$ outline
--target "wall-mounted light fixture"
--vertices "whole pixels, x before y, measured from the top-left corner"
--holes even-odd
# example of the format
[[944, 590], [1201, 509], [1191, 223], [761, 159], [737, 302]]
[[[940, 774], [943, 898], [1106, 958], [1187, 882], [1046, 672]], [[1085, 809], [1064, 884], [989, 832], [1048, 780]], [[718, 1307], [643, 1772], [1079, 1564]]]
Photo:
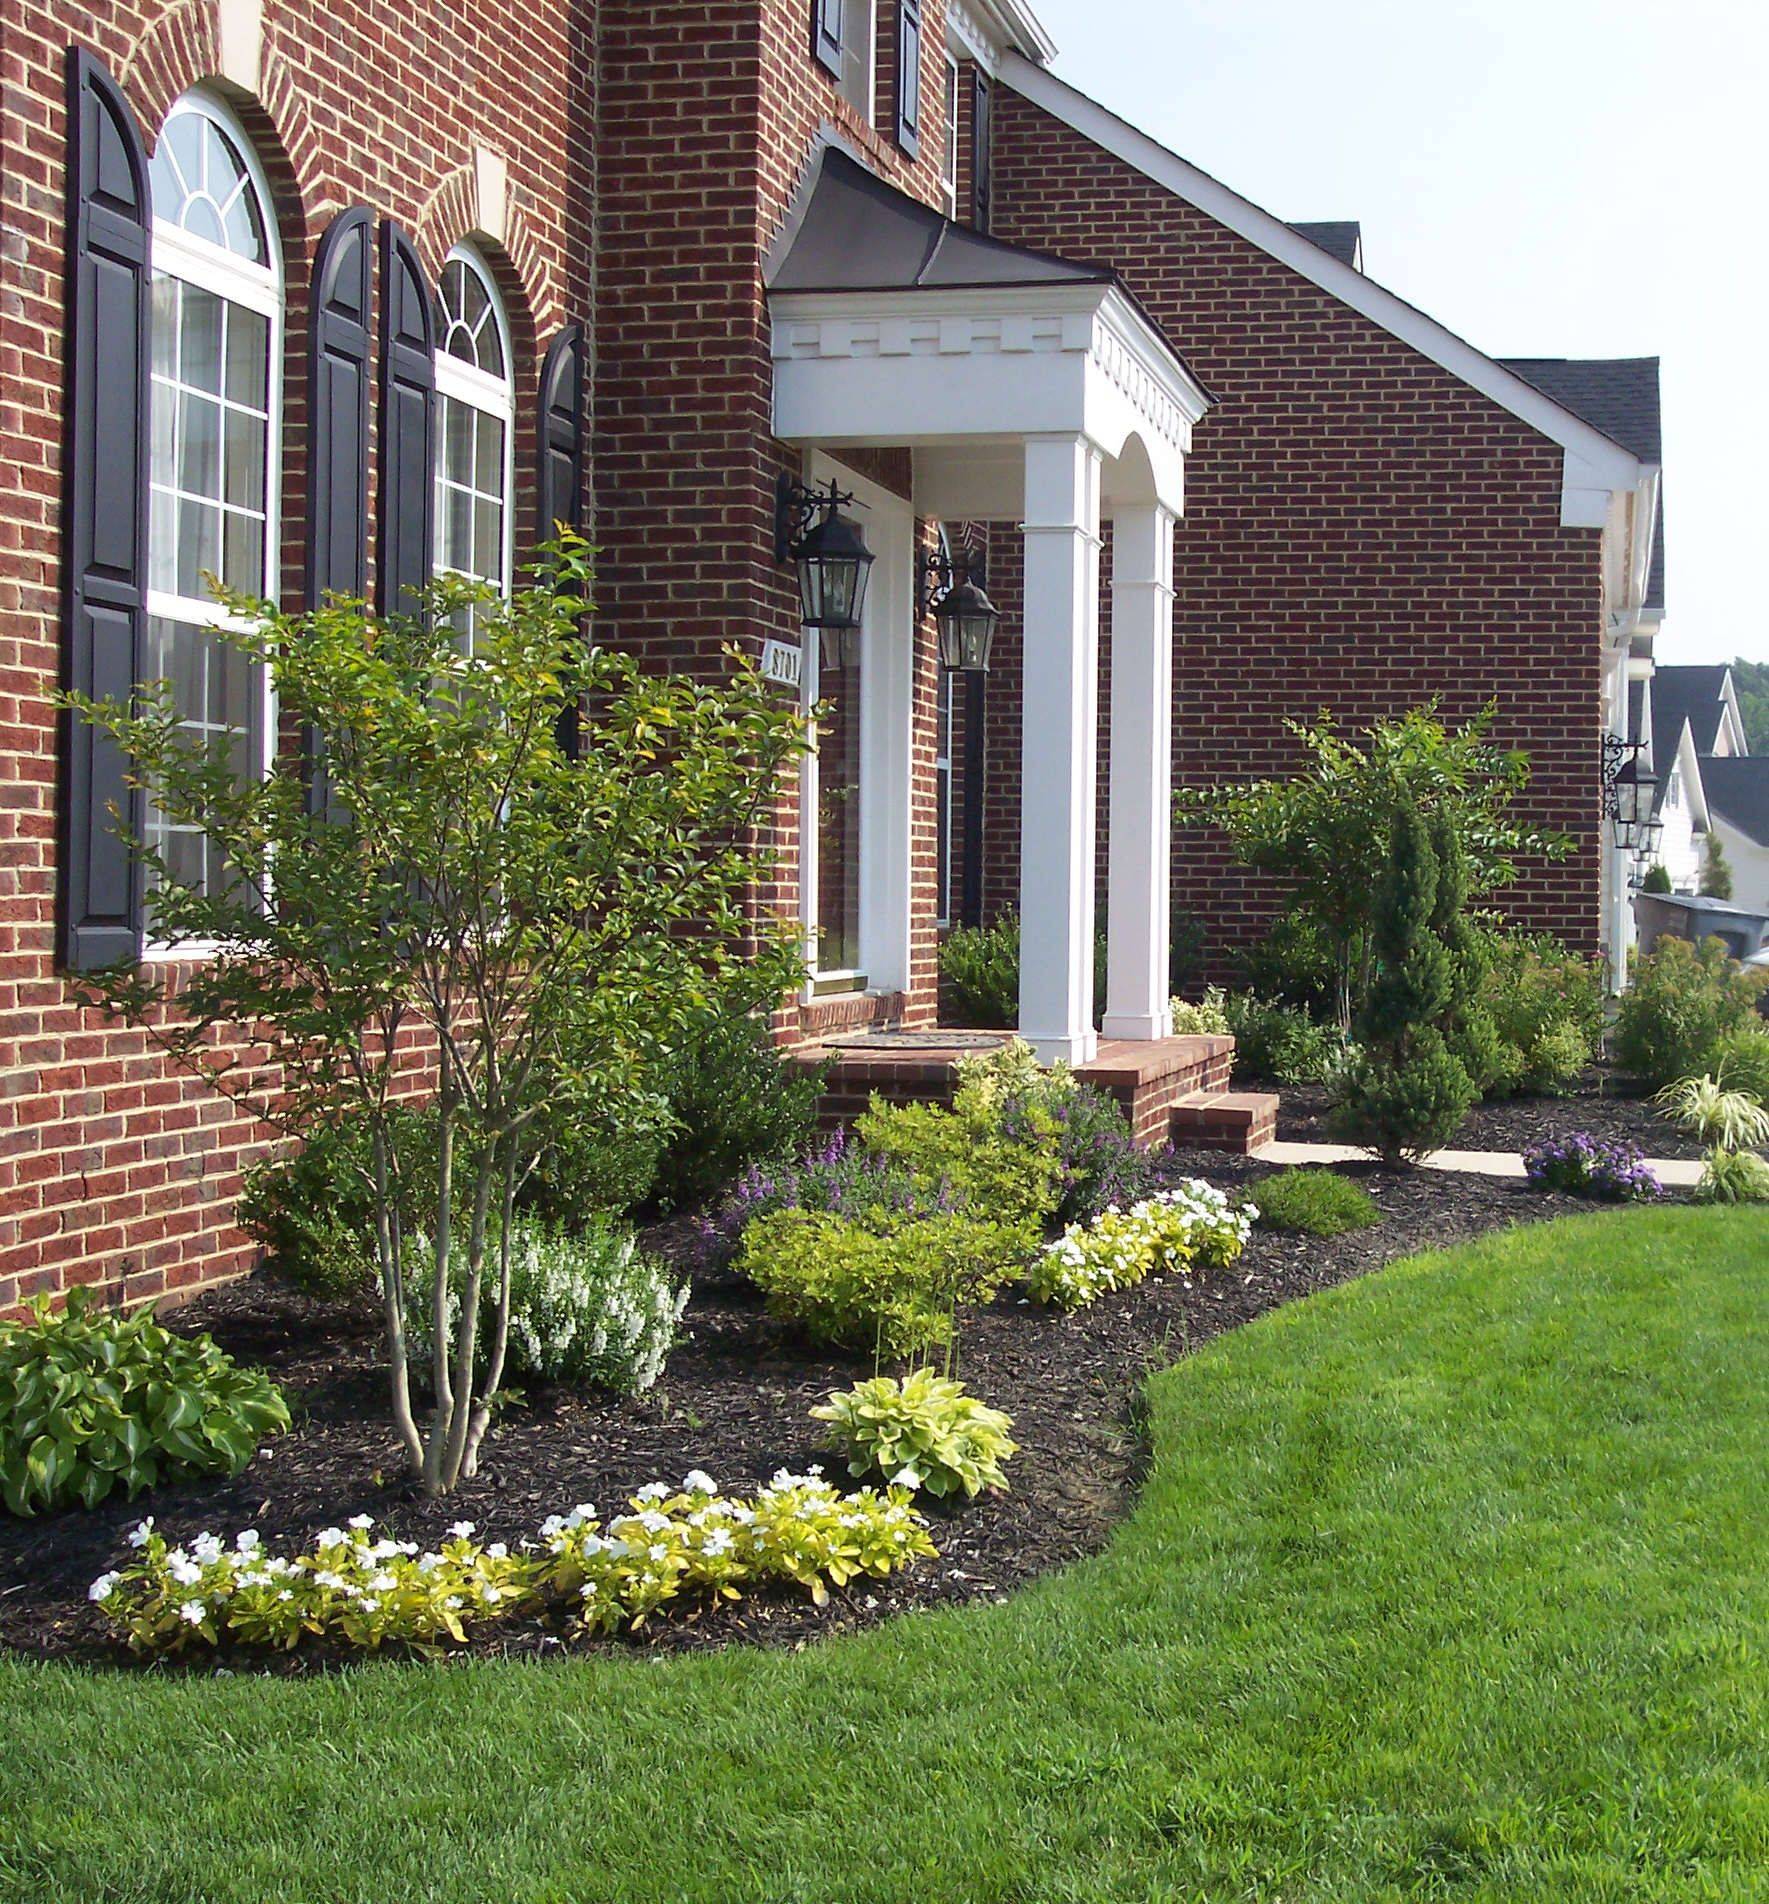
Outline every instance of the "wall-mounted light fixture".
[[1000, 614], [982, 588], [979, 563], [967, 550], [952, 556], [943, 549], [929, 554], [924, 561], [923, 607], [936, 621], [940, 657], [944, 667], [953, 672], [986, 673]]
[[1631, 742], [1606, 732], [1603, 736], [1602, 767], [1605, 815], [1612, 823], [1616, 847], [1631, 852], [1644, 836], [1642, 830], [1651, 819], [1652, 799], [1657, 780], [1640, 770], [1640, 757], [1644, 750], [1644, 742]]
[[[857, 501], [831, 480], [827, 487], [805, 485], [783, 473], [777, 484], [775, 550], [777, 563], [792, 563], [797, 570], [801, 604], [801, 624], [822, 630], [858, 630], [861, 626], [865, 589], [874, 558], [854, 520], [840, 513], [843, 506]], [[830, 645], [825, 641], [825, 666]]]

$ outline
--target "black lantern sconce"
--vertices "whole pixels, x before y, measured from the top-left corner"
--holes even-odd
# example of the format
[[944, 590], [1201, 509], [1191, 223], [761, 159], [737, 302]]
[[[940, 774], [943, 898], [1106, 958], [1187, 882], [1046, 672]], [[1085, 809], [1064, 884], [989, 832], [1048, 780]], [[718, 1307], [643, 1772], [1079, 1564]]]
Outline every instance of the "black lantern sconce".
[[1640, 771], [1639, 762], [1645, 743], [1627, 741], [1606, 732], [1603, 737], [1602, 769], [1604, 788], [1604, 812], [1613, 824], [1615, 843], [1620, 850], [1630, 852], [1643, 841], [1651, 818], [1652, 794], [1657, 781]]
[[[831, 479], [827, 487], [807, 486], [782, 473], [777, 486], [775, 544], [776, 562], [797, 566], [802, 625], [824, 631], [824, 666], [835, 665], [853, 648], [841, 636], [860, 629], [866, 585], [874, 558], [856, 522], [840, 513], [843, 506], [856, 501]], [[835, 631], [835, 661], [831, 661], [830, 631]]]
[[935, 617], [941, 662], [951, 672], [986, 674], [1000, 614], [983, 590], [973, 557], [966, 551], [953, 556], [943, 550], [931, 554], [925, 559], [923, 608]]

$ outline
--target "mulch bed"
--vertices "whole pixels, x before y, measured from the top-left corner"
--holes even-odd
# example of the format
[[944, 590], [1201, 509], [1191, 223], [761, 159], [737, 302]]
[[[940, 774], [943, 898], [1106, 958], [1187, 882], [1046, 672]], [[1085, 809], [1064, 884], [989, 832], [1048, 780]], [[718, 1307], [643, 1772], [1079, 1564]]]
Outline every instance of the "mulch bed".
[[[1575, 1091], [1564, 1097], [1523, 1097], [1476, 1105], [1452, 1142], [1455, 1149], [1521, 1152], [1536, 1142], [1583, 1131], [1598, 1139], [1632, 1142], [1649, 1157], [1694, 1159], [1702, 1156], [1702, 1148], [1654, 1110], [1649, 1095], [1604, 1070], [1587, 1071]], [[1278, 1137], [1285, 1141], [1333, 1142], [1328, 1126], [1329, 1095], [1319, 1086], [1280, 1086]]]
[[[86, 1595], [86, 1586], [124, 1552], [124, 1533], [147, 1511], [170, 1539], [256, 1527], [274, 1547], [366, 1511], [392, 1536], [434, 1545], [457, 1518], [475, 1520], [481, 1539], [523, 1540], [548, 1515], [587, 1500], [611, 1509], [641, 1484], [703, 1467], [730, 1491], [820, 1459], [808, 1408], [869, 1371], [868, 1363], [812, 1348], [769, 1317], [754, 1291], [730, 1278], [702, 1281], [684, 1318], [684, 1335], [655, 1390], [629, 1401], [567, 1391], [531, 1392], [490, 1436], [480, 1473], [440, 1504], [423, 1501], [408, 1484], [389, 1431], [377, 1312], [369, 1305], [315, 1301], [264, 1273], [200, 1297], [168, 1319], [176, 1328], [207, 1329], [237, 1358], [266, 1367], [286, 1389], [295, 1418], [292, 1431], [267, 1443], [242, 1475], [26, 1521], [0, 1515], [0, 1644], [30, 1656], [125, 1658]], [[1132, 1501], [1145, 1451], [1135, 1417], [1142, 1379], [1198, 1345], [1283, 1303], [1364, 1274], [1403, 1254], [1462, 1241], [1489, 1229], [1592, 1207], [1485, 1177], [1354, 1169], [1384, 1210], [1379, 1226], [1326, 1242], [1257, 1232], [1239, 1264], [1194, 1284], [1161, 1277], [1067, 1317], [1008, 1295], [966, 1322], [962, 1376], [974, 1393], [1011, 1413], [1021, 1452], [1009, 1471], [1013, 1492], [931, 1515], [938, 1557], [886, 1582], [861, 1582], [820, 1611], [803, 1599], [768, 1593], [701, 1616], [657, 1618], [637, 1639], [593, 1641], [536, 1620], [481, 1635], [472, 1650], [486, 1655], [572, 1650], [709, 1648], [744, 1640], [789, 1646], [917, 1608], [1002, 1596], [1034, 1576], [1099, 1549]], [[1258, 1182], [1263, 1165], [1201, 1152], [1182, 1163], [1226, 1187]], [[680, 1226], [653, 1234], [654, 1247], [681, 1249]], [[316, 1663], [312, 1654], [264, 1663], [297, 1672]]]

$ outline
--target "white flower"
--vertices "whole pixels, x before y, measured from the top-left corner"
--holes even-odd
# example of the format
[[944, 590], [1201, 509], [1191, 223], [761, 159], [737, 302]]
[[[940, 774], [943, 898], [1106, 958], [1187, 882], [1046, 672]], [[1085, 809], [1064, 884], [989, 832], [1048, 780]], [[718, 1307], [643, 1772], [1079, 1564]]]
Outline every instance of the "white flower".
[[214, 1561], [220, 1557], [222, 1550], [222, 1544], [218, 1536], [204, 1531], [192, 1543], [192, 1551], [198, 1561], [206, 1564]]
[[730, 1551], [733, 1545], [733, 1538], [729, 1529], [721, 1527], [712, 1530], [706, 1537], [703, 1543], [703, 1552], [710, 1556], [718, 1556]]
[[495, 1605], [499, 1603], [503, 1596], [502, 1590], [494, 1585], [487, 1585], [482, 1590], [482, 1597], [487, 1604]]
[[388, 1571], [380, 1571], [368, 1581], [369, 1588], [378, 1593], [390, 1592], [397, 1587], [397, 1577]]
[[315, 1582], [323, 1588], [334, 1590], [342, 1589], [345, 1585], [344, 1579], [337, 1573], [326, 1570], [321, 1570], [314, 1575]]
[[695, 1469], [686, 1476], [683, 1483], [683, 1491], [713, 1494], [717, 1493], [717, 1483], [702, 1470]]
[[342, 1531], [334, 1526], [321, 1530], [316, 1539], [316, 1547], [321, 1550], [343, 1544], [345, 1537]]
[[292, 1590], [284, 1589], [278, 1592], [277, 1598], [279, 1602], [287, 1602], [293, 1599]]
[[645, 1501], [660, 1500], [668, 1497], [672, 1491], [667, 1484], [657, 1481], [645, 1485], [638, 1490], [633, 1498], [637, 1501]]
[[490, 1544], [485, 1551], [489, 1558], [499, 1560], [506, 1558], [508, 1554], [508, 1548], [506, 1542], [499, 1541]]
[[89, 1599], [95, 1603], [101, 1603], [109, 1598], [120, 1579], [120, 1574], [114, 1571], [103, 1573], [89, 1587]]
[[181, 1618], [192, 1625], [201, 1624], [206, 1617], [207, 1610], [202, 1601], [193, 1600], [183, 1603], [179, 1610]]
[[670, 1517], [656, 1510], [647, 1510], [636, 1517], [639, 1524], [648, 1532], [659, 1533], [671, 1527]]
[[193, 1585], [201, 1578], [201, 1568], [180, 1552], [171, 1557], [168, 1564], [168, 1570], [173, 1580], [179, 1585]]
[[365, 1596], [360, 1599], [360, 1607], [366, 1613], [373, 1613], [379, 1609], [379, 1601], [372, 1597]]
[[911, 1466], [904, 1466], [890, 1479], [890, 1485], [903, 1487], [913, 1490], [922, 1487], [924, 1478]]
[[596, 1506], [591, 1503], [583, 1503], [575, 1506], [572, 1511], [574, 1516], [580, 1521], [586, 1521], [593, 1518], [596, 1513]]
[[464, 1540], [470, 1538], [475, 1531], [476, 1523], [466, 1520], [459, 1520], [452, 1524], [448, 1531], [453, 1538]]
[[374, 1526], [373, 1517], [365, 1513], [351, 1516], [347, 1524], [354, 1530], [365, 1531]]
[[418, 1573], [427, 1575], [433, 1572], [444, 1563], [441, 1555], [431, 1552], [426, 1552], [417, 1561], [416, 1565]]
[[261, 1537], [257, 1531], [252, 1529], [244, 1529], [236, 1536], [235, 1545], [237, 1551], [243, 1555], [256, 1551], [262, 1544]]

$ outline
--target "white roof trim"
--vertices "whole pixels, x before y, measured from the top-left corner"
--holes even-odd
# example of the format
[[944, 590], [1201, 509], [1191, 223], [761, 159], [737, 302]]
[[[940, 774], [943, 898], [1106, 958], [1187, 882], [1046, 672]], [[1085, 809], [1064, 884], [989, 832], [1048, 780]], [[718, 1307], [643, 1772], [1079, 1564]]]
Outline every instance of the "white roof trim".
[[1034, 63], [1010, 51], [1003, 56], [999, 78], [1030, 101], [1354, 309], [1563, 448], [1562, 522], [1565, 526], [1604, 527], [1611, 493], [1636, 489], [1645, 467], [1628, 451], [1434, 319], [1292, 230], [1287, 224], [1169, 151], [1149, 136]]
[[1030, 8], [1017, 0], [948, 0], [946, 15], [947, 40], [957, 40], [990, 75], [998, 74], [1003, 55], [1009, 49], [1042, 66], [1056, 58], [1057, 46]]

